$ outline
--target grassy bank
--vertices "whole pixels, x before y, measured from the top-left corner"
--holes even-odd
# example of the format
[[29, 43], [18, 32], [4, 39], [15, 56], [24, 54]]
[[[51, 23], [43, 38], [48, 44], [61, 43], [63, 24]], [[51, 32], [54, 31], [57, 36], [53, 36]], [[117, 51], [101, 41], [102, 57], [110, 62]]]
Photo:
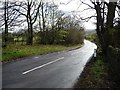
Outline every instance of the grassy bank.
[[93, 57], [89, 63], [88, 62], [85, 68], [84, 69], [84, 70], [81, 75], [74, 87], [77, 88], [110, 88], [113, 83], [109, 81], [108, 76], [108, 68], [109, 68], [108, 64], [106, 64], [103, 60], [102, 56], [99, 54], [99, 56], [98, 54], [96, 59], [95, 61]]
[[55, 45], [35, 45], [31, 46], [25, 45], [10, 45], [7, 47], [2, 49], [2, 62], [4, 62], [19, 58], [33, 55], [37, 55], [49, 53], [59, 51], [72, 49], [76, 48], [81, 47], [80, 43], [79, 45], [69, 46]]
[[78, 81], [74, 86], [75, 89], [80, 88], [93, 88], [97, 89], [102, 88], [110, 88], [114, 86], [116, 84], [111, 80], [110, 79], [109, 70], [110, 66], [109, 63], [105, 62], [105, 60], [103, 58], [102, 52], [100, 46], [97, 36], [94, 32], [93, 34], [91, 34], [87, 36], [86, 35], [86, 39], [87, 39], [97, 44], [98, 48], [97, 52], [97, 56], [95, 60], [93, 57], [90, 61], [91, 62], [88, 62], [81, 75], [78, 80]]

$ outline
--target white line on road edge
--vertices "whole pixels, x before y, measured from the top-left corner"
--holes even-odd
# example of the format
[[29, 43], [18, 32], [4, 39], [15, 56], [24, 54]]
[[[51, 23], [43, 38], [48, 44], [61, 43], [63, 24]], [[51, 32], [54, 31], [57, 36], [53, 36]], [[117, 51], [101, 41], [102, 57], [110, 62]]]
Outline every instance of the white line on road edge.
[[53, 63], [58, 61], [62, 59], [64, 59], [64, 57], [60, 57], [62, 58], [59, 58], [55, 60], [42, 65], [34, 68], [26, 71], [22, 73], [23, 75], [33, 71], [37, 69], [39, 69], [43, 67]]

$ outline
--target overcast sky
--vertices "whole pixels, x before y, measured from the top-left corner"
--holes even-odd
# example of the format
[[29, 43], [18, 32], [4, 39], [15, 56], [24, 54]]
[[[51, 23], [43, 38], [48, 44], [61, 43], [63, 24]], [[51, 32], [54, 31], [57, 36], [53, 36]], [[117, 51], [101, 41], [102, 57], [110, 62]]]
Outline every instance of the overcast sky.
[[[83, 4], [81, 4], [80, 0], [44, 0], [47, 1], [51, 1], [56, 2], [54, 3], [58, 5], [58, 9], [63, 11], [67, 13], [71, 13], [72, 11], [76, 11], [73, 13], [77, 16], [80, 16], [84, 18], [88, 17], [95, 14], [95, 11], [93, 10], [89, 10], [82, 12], [78, 12], [81, 11], [82, 11], [86, 8], [88, 8], [88, 6]], [[96, 28], [95, 24], [92, 24], [96, 22], [96, 20], [94, 18], [92, 19], [87, 22], [82, 22], [83, 25], [85, 29], [95, 29]], [[91, 0], [81, 0], [91, 5], [94, 5], [89, 1]], [[21, 0], [15, 0], [18, 1], [23, 1]], [[14, 0], [9, 0], [12, 1]]]
[[[79, 11], [83, 11], [86, 7], [87, 9], [88, 7], [89, 6], [82, 4], [82, 6], [80, 0], [54, 0], [55, 3], [59, 5], [59, 7], [58, 8], [63, 11], [67, 12], [76, 11], [76, 16], [78, 13], [81, 17], [85, 18], [95, 14], [95, 11], [93, 10], [88, 10], [80, 13]], [[95, 18], [93, 18], [87, 22], [83, 22], [83, 24], [86, 30], [87, 29], [95, 29], [96, 28], [95, 24], [92, 24], [96, 22]], [[85, 0], [83, 1], [91, 5], [92, 7], [93, 4], [89, 1], [91, 0]]]
[[[77, 17], [78, 15], [84, 18], [94, 15], [95, 15], [95, 10], [87, 10], [83, 12], [80, 11], [82, 11], [87, 8], [88, 8], [88, 6], [83, 4], [81, 4], [80, 0], [42, 0], [45, 1], [51, 1], [56, 2], [54, 3], [58, 5], [58, 9], [63, 11], [67, 13], [69, 13], [73, 11], [76, 11], [74, 13]], [[91, 19], [87, 22], [82, 22], [82, 24], [83, 24], [85, 29], [95, 29], [96, 27], [97, 26], [93, 23], [96, 23], [96, 19], [94, 18]], [[89, 1], [91, 0], [81, 0], [84, 1], [86, 3], [87, 3], [92, 6], [94, 5]], [[16, 1], [14, 0], [8, 0], [11, 1]], [[23, 1], [21, 0], [15, 0], [18, 1]], [[111, 0], [114, 1], [116, 0]], [[105, 0], [107, 1], [109, 0]], [[3, 0], [0, 0], [1, 1]]]

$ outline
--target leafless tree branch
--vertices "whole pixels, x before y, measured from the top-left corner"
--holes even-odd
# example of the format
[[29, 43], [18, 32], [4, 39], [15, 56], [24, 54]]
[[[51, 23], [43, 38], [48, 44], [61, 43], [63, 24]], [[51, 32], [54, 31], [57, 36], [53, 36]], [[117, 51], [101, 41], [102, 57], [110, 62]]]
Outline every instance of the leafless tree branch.
[[94, 7], [93, 7], [87, 3], [86, 3], [81, 0], [79, 1], [84, 4], [85, 5], [86, 5], [92, 9], [94, 9]]

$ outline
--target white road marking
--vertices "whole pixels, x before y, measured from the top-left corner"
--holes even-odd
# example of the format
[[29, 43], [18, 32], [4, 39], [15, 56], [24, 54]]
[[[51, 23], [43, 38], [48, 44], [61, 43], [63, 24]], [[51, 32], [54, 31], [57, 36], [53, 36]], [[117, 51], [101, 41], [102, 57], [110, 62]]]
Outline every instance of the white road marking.
[[36, 58], [40, 58], [38, 57], [33, 57]]
[[70, 54], [73, 55], [80, 53], [81, 52], [77, 52], [75, 53]]
[[83, 52], [81, 53], [87, 53], [89, 51], [87, 50], [83, 50], [70, 54], [73, 55]]
[[23, 75], [33, 71], [37, 69], [39, 69], [43, 67], [56, 62], [62, 59], [64, 59], [64, 57], [60, 57], [62, 58], [59, 58], [55, 60], [42, 65], [34, 68], [26, 71], [22, 73]]

